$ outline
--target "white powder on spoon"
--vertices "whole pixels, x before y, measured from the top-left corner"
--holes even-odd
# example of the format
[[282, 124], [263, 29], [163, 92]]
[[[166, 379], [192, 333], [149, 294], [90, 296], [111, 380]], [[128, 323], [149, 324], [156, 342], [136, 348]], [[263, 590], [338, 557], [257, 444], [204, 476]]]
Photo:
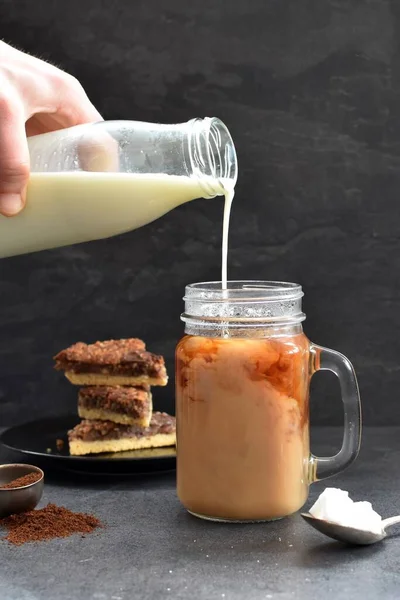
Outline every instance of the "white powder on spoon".
[[380, 515], [373, 510], [371, 503], [366, 501], [354, 502], [349, 496], [348, 492], [337, 488], [326, 488], [311, 508], [309, 512], [313, 517], [331, 522], [342, 526], [351, 527], [365, 531], [370, 531], [374, 533], [381, 533], [382, 529], [382, 519]]

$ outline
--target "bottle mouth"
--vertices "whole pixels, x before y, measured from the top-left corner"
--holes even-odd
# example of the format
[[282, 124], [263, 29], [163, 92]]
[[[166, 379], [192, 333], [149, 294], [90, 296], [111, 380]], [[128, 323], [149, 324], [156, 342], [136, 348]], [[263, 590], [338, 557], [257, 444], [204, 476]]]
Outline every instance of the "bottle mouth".
[[240, 280], [236, 281], [229, 281], [226, 289], [222, 289], [222, 283], [218, 281], [197, 283], [186, 286], [184, 299], [185, 305], [185, 311], [180, 318], [185, 322], [196, 322], [198, 326], [235, 327], [264, 327], [268, 325], [285, 325], [298, 324], [305, 320], [305, 316], [302, 310], [302, 301], [303, 293], [301, 285], [295, 283], [257, 280]]
[[189, 161], [193, 175], [197, 177], [207, 197], [213, 197], [217, 195], [223, 195], [226, 191], [233, 190], [237, 180], [238, 168], [236, 150], [230, 133], [227, 127], [220, 119], [207, 117], [203, 119], [194, 119], [189, 122], [188, 149]]

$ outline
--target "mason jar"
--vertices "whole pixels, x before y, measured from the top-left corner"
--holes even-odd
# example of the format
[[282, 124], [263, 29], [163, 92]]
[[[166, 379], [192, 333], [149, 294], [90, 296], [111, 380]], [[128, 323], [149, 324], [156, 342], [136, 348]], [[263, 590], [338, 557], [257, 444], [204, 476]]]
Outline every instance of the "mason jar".
[[[195, 516], [216, 521], [269, 521], [289, 515], [300, 509], [306, 501], [310, 484], [340, 472], [356, 459], [359, 451], [361, 428], [360, 398], [355, 372], [349, 360], [341, 354], [310, 342], [303, 331], [302, 287], [295, 283], [259, 281], [232, 281], [224, 291], [220, 282], [198, 283], [186, 286], [185, 311], [181, 317], [185, 324], [185, 335], [178, 344], [176, 351], [177, 482], [178, 496], [184, 507]], [[333, 457], [316, 457], [310, 451], [309, 418], [309, 390], [311, 377], [318, 370], [331, 370], [339, 379], [344, 410], [344, 432], [341, 450]]]

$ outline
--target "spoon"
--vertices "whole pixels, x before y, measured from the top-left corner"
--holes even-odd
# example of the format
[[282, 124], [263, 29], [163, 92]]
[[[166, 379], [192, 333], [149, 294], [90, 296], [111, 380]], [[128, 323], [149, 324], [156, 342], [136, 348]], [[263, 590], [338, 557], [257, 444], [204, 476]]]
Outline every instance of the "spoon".
[[39, 474], [39, 479], [35, 482], [22, 487], [10, 488], [0, 488], [0, 516], [1, 518], [14, 514], [33, 510], [39, 502], [42, 496], [44, 484], [44, 474], [42, 470], [36, 466], [25, 464], [6, 464], [0, 466], [0, 486], [8, 483], [33, 472]]
[[396, 516], [382, 520], [382, 530], [378, 533], [371, 531], [367, 531], [347, 526], [340, 525], [326, 520], [316, 518], [308, 513], [301, 513], [302, 518], [310, 525], [317, 530], [331, 538], [341, 542], [353, 545], [369, 545], [381, 541], [387, 537], [386, 528], [400, 522], [400, 516]]

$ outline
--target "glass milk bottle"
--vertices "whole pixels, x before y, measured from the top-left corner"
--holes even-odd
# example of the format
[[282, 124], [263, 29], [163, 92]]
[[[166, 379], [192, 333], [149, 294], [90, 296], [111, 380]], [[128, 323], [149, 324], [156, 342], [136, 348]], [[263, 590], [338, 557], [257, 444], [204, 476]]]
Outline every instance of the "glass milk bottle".
[[27, 205], [20, 214], [12, 218], [0, 217], [0, 258], [109, 237], [138, 228], [158, 218], [179, 205], [197, 198], [211, 198], [233, 189], [237, 176], [237, 163], [234, 145], [227, 127], [218, 118], [192, 119], [184, 124], [167, 125], [128, 121], [108, 121], [78, 126], [29, 138], [31, 173], [27, 193]]

